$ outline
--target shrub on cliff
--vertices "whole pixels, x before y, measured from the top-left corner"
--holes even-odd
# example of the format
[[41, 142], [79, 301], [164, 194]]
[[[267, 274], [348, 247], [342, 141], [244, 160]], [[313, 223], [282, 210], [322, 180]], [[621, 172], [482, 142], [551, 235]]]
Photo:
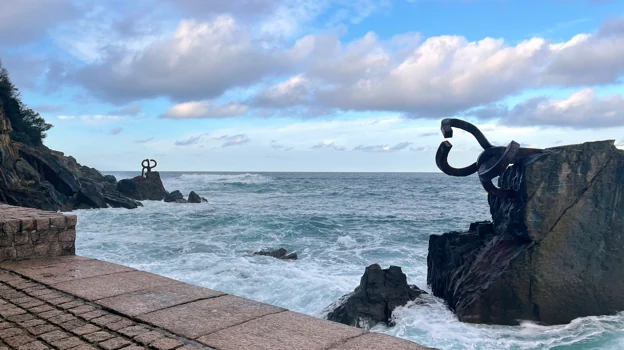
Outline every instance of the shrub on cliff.
[[0, 60], [0, 107], [5, 113], [12, 125], [12, 129], [11, 138], [16, 141], [35, 146], [42, 145], [42, 141], [46, 136], [46, 132], [53, 126], [47, 122], [35, 111], [29, 108], [21, 102], [19, 90], [14, 86], [10, 80], [8, 72], [2, 65]]

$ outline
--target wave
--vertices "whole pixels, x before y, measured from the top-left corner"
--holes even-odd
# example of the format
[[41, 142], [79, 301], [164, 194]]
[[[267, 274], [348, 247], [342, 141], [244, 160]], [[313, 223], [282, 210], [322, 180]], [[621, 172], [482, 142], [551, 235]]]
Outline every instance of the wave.
[[192, 182], [215, 183], [238, 184], [262, 184], [273, 181], [272, 177], [259, 174], [247, 173], [243, 174], [183, 174], [175, 179]]

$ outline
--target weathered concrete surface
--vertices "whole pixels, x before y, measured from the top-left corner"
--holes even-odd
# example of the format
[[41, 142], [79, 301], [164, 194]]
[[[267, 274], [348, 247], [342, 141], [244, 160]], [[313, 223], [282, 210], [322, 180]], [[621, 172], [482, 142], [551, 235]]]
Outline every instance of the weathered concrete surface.
[[131, 316], [135, 316], [152, 312], [168, 308], [174, 306], [199, 300], [211, 298], [225, 295], [225, 293], [201, 287], [189, 285], [184, 283], [176, 283], [128, 293], [113, 297], [98, 300], [98, 304], [108, 308]]
[[[142, 321], [161, 327], [168, 327], [178, 334], [191, 338], [196, 338], [203, 335], [211, 333], [267, 315], [287, 311], [278, 307], [233, 296], [226, 295], [221, 297], [202, 300], [177, 306], [147, 314], [138, 316]], [[205, 317], [208, 315], [213, 315], [213, 317]]]
[[52, 289], [41, 284], [4, 271], [0, 271], [0, 332], [0, 348], [26, 350], [30, 349], [37, 350], [57, 349], [90, 350], [102, 349], [107, 350], [115, 350], [121, 348], [128, 350], [138, 350], [148, 348], [156, 350], [193, 350], [212, 349], [194, 341], [178, 337], [162, 329], [155, 328], [134, 321], [124, 316], [105, 311], [98, 305]]
[[467, 234], [451, 233], [430, 238], [428, 280], [435, 295], [444, 298], [462, 321], [482, 323], [516, 324], [523, 319], [549, 324], [562, 324], [583, 316], [610, 314], [624, 310], [624, 179], [624, 151], [616, 149], [613, 141], [601, 141], [548, 149], [546, 153], [529, 158], [508, 168], [499, 179], [499, 187], [517, 190], [520, 195], [512, 199], [489, 198], [493, 222], [492, 234], [481, 235], [474, 231]]
[[356, 328], [340, 325], [327, 328], [327, 323], [320, 319], [313, 317], [293, 312], [282, 312], [266, 316], [201, 337], [197, 340], [204, 344], [215, 348], [227, 350], [250, 349], [254, 348], [270, 350], [275, 349], [325, 349], [344, 342], [349, 339], [363, 335], [365, 332]]
[[[12, 285], [32, 291], [32, 299], [36, 297], [42, 300], [21, 299], [21, 294], [13, 296], [30, 308], [25, 313], [48, 312], [41, 317], [57, 317], [59, 322], [72, 322], [80, 325], [79, 334], [65, 331], [67, 337], [94, 346], [110, 339], [120, 338], [119, 342], [150, 347], [157, 350], [169, 350], [174, 349], [193, 350], [189, 345], [220, 350], [229, 349], [295, 349], [310, 350], [357, 349], [361, 350], [396, 349], [422, 350], [426, 348], [412, 342], [367, 331], [293, 312], [273, 306], [172, 280], [144, 272], [132, 270], [128, 273], [123, 266], [77, 256], [65, 256], [56, 258], [0, 263], [0, 269], [16, 273], [0, 272], [0, 281], [10, 280]], [[71, 280], [58, 283], [58, 276], [71, 276]], [[41, 342], [46, 346], [51, 345], [33, 335], [33, 340]], [[102, 298], [108, 288], [114, 296]], [[101, 265], [102, 275], [95, 272], [96, 265]], [[11, 307], [9, 313], [24, 313]], [[108, 335], [97, 333], [102, 331], [112, 334], [112, 338]], [[68, 312], [76, 317], [61, 316]], [[89, 273], [74, 273], [83, 269]], [[0, 284], [0, 297], [4, 287]], [[42, 271], [50, 272], [49, 276]]]

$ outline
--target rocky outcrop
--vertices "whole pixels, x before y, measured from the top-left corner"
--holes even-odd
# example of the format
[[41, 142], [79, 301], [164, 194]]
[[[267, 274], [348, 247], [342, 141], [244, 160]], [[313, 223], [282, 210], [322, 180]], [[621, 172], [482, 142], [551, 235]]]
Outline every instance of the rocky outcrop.
[[469, 231], [464, 233], [453, 232], [430, 237], [428, 264], [428, 281], [434, 295], [443, 298], [462, 321], [513, 325], [522, 320], [530, 320], [545, 324], [562, 324], [583, 316], [611, 314], [624, 310], [624, 181], [624, 151], [616, 149], [613, 141], [602, 141], [547, 149], [546, 153], [533, 156], [506, 169], [499, 179], [499, 187], [516, 190], [519, 194], [513, 199], [488, 198], [493, 222], [473, 225]]
[[44, 146], [28, 146], [10, 139], [11, 127], [10, 122], [0, 107], [0, 202], [13, 205], [54, 211], [58, 210], [65, 211], [86, 208], [99, 208], [116, 207], [135, 208], [141, 204], [123, 195], [117, 191], [110, 177], [106, 177], [96, 170], [79, 164], [73, 157], [67, 157], [63, 153], [52, 150]]
[[387, 325], [392, 325], [391, 315], [396, 307], [402, 306], [426, 293], [413, 285], [408, 285], [406, 276], [398, 266], [391, 266], [387, 269], [382, 269], [377, 263], [367, 267], [358, 287], [353, 292], [342, 297], [340, 301], [335, 305], [330, 306], [331, 311], [327, 314], [327, 319], [349, 325], [368, 329], [378, 323], [383, 323]]
[[196, 203], [207, 202], [206, 198], [201, 197], [196, 193], [193, 191], [191, 191], [188, 196], [188, 203]]
[[182, 194], [179, 190], [176, 190], [172, 192], [167, 194], [164, 198], [164, 202], [186, 203], [187, 203]]
[[292, 253], [288, 254], [287, 250], [283, 248], [278, 248], [280, 249], [273, 250], [254, 252], [253, 255], [269, 256], [280, 259], [287, 260], [297, 260], [298, 257], [296, 253]]
[[122, 194], [130, 198], [141, 201], [142, 200], [154, 200], [159, 201], [164, 199], [167, 194], [159, 174], [158, 172], [153, 171], [145, 174], [145, 177], [141, 176], [137, 176], [131, 179], [126, 179], [120, 180], [117, 184], [117, 190]]

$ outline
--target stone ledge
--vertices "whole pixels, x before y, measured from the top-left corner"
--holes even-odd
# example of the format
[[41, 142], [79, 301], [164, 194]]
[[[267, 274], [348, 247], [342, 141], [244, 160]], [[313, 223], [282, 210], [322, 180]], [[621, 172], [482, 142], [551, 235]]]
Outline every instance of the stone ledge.
[[23, 260], [23, 259], [71, 255], [75, 254], [75, 242], [77, 217], [73, 215], [66, 215], [59, 213], [0, 204], [0, 261]]
[[[110, 346], [126, 341], [133, 342], [159, 350], [193, 350], [187, 344], [201, 344], [201, 347], [219, 350], [240, 349], [371, 350], [423, 350], [430, 349], [409, 341], [381, 334], [374, 333], [290, 311], [270, 305], [233, 296], [148, 273], [134, 270], [123, 266], [77, 256], [0, 263], [0, 267], [30, 279], [15, 276], [15, 280], [7, 283], [17, 288], [40, 288], [29, 294], [40, 301], [19, 298], [19, 302], [29, 303], [51, 322], [70, 319], [57, 309], [67, 307], [68, 311], [84, 321], [94, 323], [87, 331], [94, 333], [93, 327], [105, 327], [119, 321], [116, 317], [154, 329], [149, 332], [134, 336], [135, 329], [131, 326], [123, 330], [133, 337], [123, 336], [103, 340], [101, 347]], [[94, 334], [86, 339], [97, 341], [106, 338], [105, 334]], [[35, 304], [42, 302], [58, 306], [47, 309]], [[162, 332], [173, 335], [163, 341]], [[7, 280], [0, 271], [0, 282]], [[129, 344], [127, 350], [138, 350], [141, 346], [131, 349]]]

